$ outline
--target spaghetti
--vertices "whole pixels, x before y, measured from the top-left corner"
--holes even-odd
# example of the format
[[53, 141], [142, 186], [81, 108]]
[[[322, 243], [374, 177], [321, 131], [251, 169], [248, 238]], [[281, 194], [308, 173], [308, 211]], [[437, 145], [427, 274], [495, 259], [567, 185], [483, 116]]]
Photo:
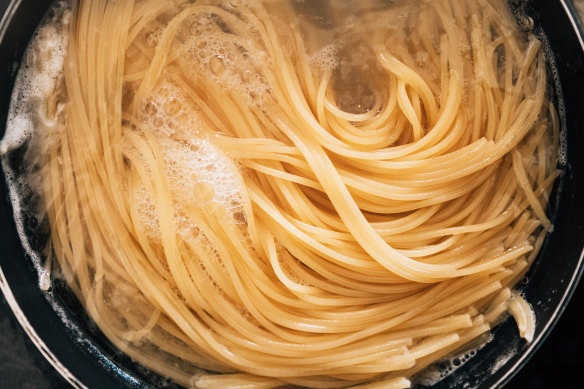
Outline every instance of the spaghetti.
[[544, 210], [557, 173], [558, 131], [554, 107], [548, 101], [545, 59], [536, 36], [521, 32], [504, 0], [395, 1], [390, 7], [380, 1], [332, 2], [327, 9], [284, 1], [246, 2], [80, 0], [71, 4], [67, 51], [62, 77], [43, 106], [39, 141], [33, 142], [42, 172], [42, 192], [51, 228], [51, 251], [67, 281], [99, 328], [118, 348], [143, 365], [183, 385], [204, 388], [270, 388], [288, 384], [319, 388], [355, 386], [405, 388], [417, 371], [484, 334], [508, 312], [516, 317], [523, 337], [530, 339], [535, 331], [529, 306], [512, 288], [533, 262], [545, 233], [553, 228]]

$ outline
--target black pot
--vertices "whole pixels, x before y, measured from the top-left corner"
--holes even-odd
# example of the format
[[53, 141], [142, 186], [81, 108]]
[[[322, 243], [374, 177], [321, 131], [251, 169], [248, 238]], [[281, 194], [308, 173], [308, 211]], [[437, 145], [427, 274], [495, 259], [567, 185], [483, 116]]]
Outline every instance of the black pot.
[[[527, 3], [526, 12], [533, 18], [536, 28], [544, 32], [554, 56], [557, 70], [556, 97], [565, 108], [564, 125], [567, 132], [567, 163], [554, 198], [554, 231], [547, 238], [536, 262], [527, 275], [528, 282], [521, 287], [536, 312], [537, 322], [534, 340], [528, 344], [519, 338], [515, 323], [510, 318], [492, 331], [492, 340], [477, 352], [475, 356], [435, 386], [439, 388], [492, 388], [502, 386], [519, 370], [541, 345], [562, 314], [584, 269], [582, 254], [584, 242], [584, 159], [578, 154], [584, 146], [584, 65], [584, 43], [574, 10], [568, 0], [516, 0], [511, 3]], [[38, 276], [24, 250], [18, 235], [4, 175], [0, 174], [0, 285], [7, 301], [26, 332], [45, 357], [65, 379], [75, 387], [108, 388], [118, 387], [127, 388], [166, 386], [167, 382], [159, 377], [142, 369], [116, 350], [82, 312], [78, 304], [63, 285], [56, 284], [51, 292], [40, 291]], [[48, 0], [0, 0], [0, 15], [4, 15], [0, 21], [0, 139], [3, 134], [13, 85], [23, 53], [37, 25], [52, 2]]]

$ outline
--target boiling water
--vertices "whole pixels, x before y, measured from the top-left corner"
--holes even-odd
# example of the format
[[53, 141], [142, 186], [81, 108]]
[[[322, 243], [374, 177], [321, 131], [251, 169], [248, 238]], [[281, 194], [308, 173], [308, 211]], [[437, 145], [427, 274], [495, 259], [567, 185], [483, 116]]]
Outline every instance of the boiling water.
[[[11, 103], [4, 136], [0, 142], [0, 153], [2, 157], [2, 164], [8, 185], [16, 223], [22, 243], [37, 270], [41, 289], [47, 291], [50, 287], [50, 275], [42, 264], [41, 256], [38, 251], [39, 247], [33, 248], [27, 235], [30, 227], [22, 224], [31, 220], [40, 225], [43, 218], [42, 212], [38, 207], [31, 208], [31, 203], [26, 200], [38, 194], [41, 177], [37, 175], [27, 176], [20, 166], [10, 164], [10, 154], [21, 152], [36, 137], [44, 138], [45, 134], [40, 133], [38, 124], [40, 120], [51, 126], [59, 125], [54, 116], [47, 118], [44, 102], [52, 98], [62, 82], [63, 69], [68, 39], [67, 30], [70, 17], [70, 7], [65, 1], [58, 1], [53, 6], [32, 39], [22, 61], [12, 94]], [[38, 205], [37, 200], [32, 203]]]

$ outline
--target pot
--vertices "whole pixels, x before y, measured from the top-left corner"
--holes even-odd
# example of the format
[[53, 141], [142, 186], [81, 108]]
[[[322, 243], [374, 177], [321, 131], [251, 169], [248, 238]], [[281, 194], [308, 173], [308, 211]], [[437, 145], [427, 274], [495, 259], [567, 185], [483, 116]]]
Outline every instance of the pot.
[[[545, 34], [554, 65], [555, 97], [561, 109], [563, 130], [567, 136], [567, 164], [552, 199], [554, 230], [547, 238], [538, 257], [520, 288], [534, 309], [537, 320], [534, 339], [530, 344], [519, 338], [515, 322], [510, 318], [491, 331], [491, 340], [485, 344], [465, 364], [466, 356], [445, 361], [439, 368], [456, 371], [433, 386], [437, 388], [491, 388], [500, 387], [510, 380], [538, 349], [549, 334], [566, 307], [584, 269], [582, 254], [584, 243], [584, 174], [584, 160], [578, 153], [584, 146], [584, 109], [580, 108], [584, 100], [584, 40], [572, 5], [566, 0], [530, 0], [519, 2], [538, 30]], [[119, 353], [99, 331], [91, 325], [80, 306], [64, 284], [54, 283], [52, 290], [42, 291], [35, 271], [19, 237], [13, 209], [4, 175], [0, 174], [0, 286], [12, 310], [27, 334], [49, 363], [74, 387], [111, 388], [174, 387], [167, 381], [135, 364], [130, 359]], [[23, 53], [36, 27], [52, 2], [48, 0], [14, 0], [7, 4], [0, 4], [0, 87], [0, 139], [4, 132], [11, 92]]]

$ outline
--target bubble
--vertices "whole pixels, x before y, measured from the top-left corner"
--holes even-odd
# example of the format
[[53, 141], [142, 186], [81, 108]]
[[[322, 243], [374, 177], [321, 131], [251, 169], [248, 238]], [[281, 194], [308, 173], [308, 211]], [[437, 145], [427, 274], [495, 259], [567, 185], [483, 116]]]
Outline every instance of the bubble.
[[171, 97], [166, 100], [163, 107], [167, 115], [173, 116], [177, 114], [180, 110], [181, 108], [181, 104], [179, 100], [173, 97]]
[[223, 74], [225, 70], [225, 66], [224, 66], [222, 57], [218, 55], [214, 55], [216, 56], [212, 57], [209, 63], [209, 68], [212, 73], [217, 76], [219, 76]]
[[158, 113], [158, 109], [154, 103], [150, 102], [144, 106], [144, 113], [148, 116], [153, 116], [157, 114]]
[[155, 116], [152, 122], [152, 125], [153, 123], [154, 127], [159, 128], [163, 127], [165, 123], [164, 119], [160, 116]]

